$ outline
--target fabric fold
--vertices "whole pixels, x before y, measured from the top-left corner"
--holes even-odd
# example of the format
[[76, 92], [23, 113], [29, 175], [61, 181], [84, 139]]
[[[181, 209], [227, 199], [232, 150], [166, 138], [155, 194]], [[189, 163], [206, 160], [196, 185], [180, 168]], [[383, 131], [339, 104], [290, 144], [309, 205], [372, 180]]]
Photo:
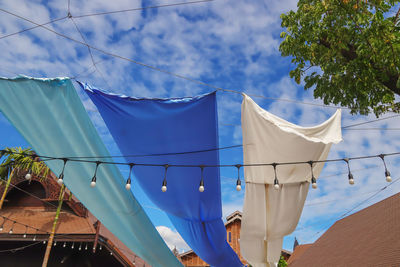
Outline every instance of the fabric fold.
[[[272, 166], [244, 167], [246, 186], [240, 244], [243, 257], [254, 266], [274, 266], [279, 260], [284, 236], [294, 231], [299, 221], [308, 191], [311, 178], [311, 168], [309, 164], [298, 164], [294, 165], [280, 165], [276, 166], [277, 176], [280, 186], [278, 190], [274, 189], [275, 172]], [[297, 162], [324, 160], [327, 158], [331, 145], [341, 141], [341, 111], [339, 110], [330, 118], [322, 124], [312, 127], [302, 127], [286, 121], [268, 112], [257, 105], [251, 98], [244, 94], [242, 105], [242, 120], [244, 164], [264, 163]], [[313, 163], [313, 174], [317, 178], [322, 170], [324, 163]]]
[[[167, 213], [171, 221], [182, 237], [197, 255], [212, 266], [227, 267], [243, 266], [241, 262], [226, 240], [226, 231], [222, 219], [222, 210], [219, 167], [208, 167], [203, 169], [204, 192], [199, 192], [199, 188], [202, 172], [199, 165], [219, 165], [218, 138], [216, 92], [195, 97], [164, 99], [156, 99], [136, 98], [106, 93], [87, 84], [80, 83], [82, 87], [96, 106], [120, 150], [128, 162], [156, 164], [163, 165], [159, 167], [135, 166], [133, 171], [138, 182], [148, 196], [156, 205]], [[192, 167], [168, 167], [165, 177], [165, 164], [174, 165], [195, 165]], [[167, 188], [166, 193], [160, 190], [166, 176]], [[154, 156], [140, 157], [129, 157], [142, 154], [151, 154]]]
[[[0, 78], [0, 110], [17, 129], [38, 155], [57, 157], [75, 157], [90, 156], [99, 158], [91, 158], [91, 160], [100, 160], [109, 153], [88, 116], [69, 78], [41, 79], [22, 76], [12, 79]], [[99, 165], [97, 176], [97, 184], [95, 188], [90, 188], [90, 180], [93, 175], [96, 164], [90, 163], [68, 161], [65, 170], [64, 182], [67, 187], [110, 231], [139, 256], [154, 267], [163, 266], [182, 266], [166, 245], [147, 216], [131, 192], [126, 192], [124, 179], [115, 165], [105, 164]], [[63, 164], [62, 160], [45, 161], [54, 174], [60, 174]]]

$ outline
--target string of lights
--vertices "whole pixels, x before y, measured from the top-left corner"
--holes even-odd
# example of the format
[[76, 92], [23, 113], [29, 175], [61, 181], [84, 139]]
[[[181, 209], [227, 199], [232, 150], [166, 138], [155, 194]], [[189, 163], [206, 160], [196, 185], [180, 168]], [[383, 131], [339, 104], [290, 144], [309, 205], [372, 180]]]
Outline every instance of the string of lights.
[[[73, 38], [62, 33], [56, 31], [50, 28], [35, 22], [29, 19], [6, 10], [0, 7], [0, 11], [11, 15], [34, 24], [38, 27], [42, 28], [68, 40], [72, 41], [78, 44], [83, 45], [91, 49], [99, 52], [105, 55], [109, 56], [130, 62], [150, 69], [156, 71], [184, 80], [219, 91], [229, 92], [239, 94], [244, 94], [240, 91], [222, 88], [205, 82], [198, 80], [176, 73], [159, 68], [145, 63], [122, 56], [105, 50]], [[261, 98], [269, 100], [287, 102], [315, 106], [330, 108], [334, 108], [351, 109], [345, 107], [331, 106], [322, 104], [306, 102], [290, 99], [267, 97], [262, 95], [248, 94], [252, 97]], [[68, 17], [74, 17], [73, 15], [69, 14]]]
[[[35, 241], [40, 238], [36, 237], [37, 232], [36, 232], [32, 240], [34, 243], [16, 248], [8, 249], [4, 250], [0, 250], [0, 253], [9, 252], [13, 252], [21, 250], [41, 243], [46, 244], [47, 242], [46, 240], [40, 241]], [[55, 234], [55, 238], [59, 239], [61, 238], [70, 236], [85, 230], [91, 229], [91, 227], [87, 227], [87, 228], [77, 230], [77, 231], [66, 234]], [[82, 244], [85, 243], [85, 245], [84, 249], [88, 251], [88, 244], [91, 243], [95, 243], [94, 242], [87, 242], [76, 242], [76, 243], [80, 243], [78, 250], [82, 250]], [[71, 243], [71, 249], [75, 248], [75, 241], [68, 241], [70, 242], [64, 241], [62, 247], [65, 248], [67, 247], [67, 243]], [[53, 244], [53, 246], [57, 246], [57, 240], [55, 240]], [[99, 250], [102, 250], [102, 245], [100, 244], [99, 246]], [[92, 252], [95, 252], [94, 246], [93, 248]], [[45, 232], [45, 234], [50, 234], [49, 232]], [[22, 237], [27, 238], [25, 235]], [[28, 227], [33, 228], [33, 227], [28, 226]], [[8, 220], [12, 220], [10, 219], [8, 218]]]
[[[379, 158], [382, 160], [385, 172], [386, 181], [391, 182], [392, 180], [391, 175], [387, 168], [385, 157], [389, 156], [400, 155], [400, 152], [395, 152], [383, 154], [362, 156], [320, 160], [315, 160], [291, 162], [254, 163], [236, 164], [224, 164], [208, 165], [202, 164], [198, 165], [190, 164], [163, 164], [124, 162], [104, 161], [62, 157], [55, 157], [43, 155], [34, 155], [44, 160], [60, 160], [64, 162], [63, 167], [57, 181], [61, 186], [63, 183], [64, 173], [67, 162], [75, 162], [95, 164], [94, 174], [91, 180], [90, 186], [95, 188], [97, 180], [97, 171], [101, 165], [116, 165], [129, 166], [129, 176], [126, 183], [126, 189], [131, 190], [131, 174], [132, 170], [135, 166], [154, 167], [164, 167], [164, 177], [161, 189], [163, 192], [167, 192], [167, 173], [168, 169], [173, 167], [188, 168], [199, 168], [201, 172], [201, 179], [198, 191], [203, 192], [205, 187], [203, 173], [205, 168], [235, 167], [238, 171], [238, 175], [236, 184], [236, 188], [239, 192], [241, 188], [240, 168], [244, 167], [252, 167], [269, 166], [273, 167], [274, 173], [274, 188], [279, 190], [280, 186], [278, 175], [278, 166], [308, 164], [310, 167], [312, 188], [317, 189], [317, 182], [313, 172], [315, 165], [320, 163], [341, 162], [345, 162], [348, 170], [348, 180], [350, 185], [354, 184], [354, 178], [350, 168], [350, 161], [375, 158]], [[14, 154], [24, 154], [19, 152], [10, 152]], [[1, 154], [4, 150], [0, 150]]]
[[42, 232], [44, 234], [50, 234], [50, 232], [42, 230], [26, 224], [22, 223], [10, 218], [0, 214], [0, 218], [4, 219], [3, 220], [1, 225], [0, 226], [0, 231], [1, 233], [4, 229], [4, 226], [7, 221], [11, 222], [12, 224], [8, 232], [9, 234], [13, 234], [13, 229], [14, 231], [15, 224], [20, 225], [25, 227], [25, 233], [23, 234], [23, 238], [26, 238], [27, 236], [28, 229], [36, 230], [35, 231], [35, 235], [33, 239], [33, 241], [36, 241], [36, 235], [38, 232]]

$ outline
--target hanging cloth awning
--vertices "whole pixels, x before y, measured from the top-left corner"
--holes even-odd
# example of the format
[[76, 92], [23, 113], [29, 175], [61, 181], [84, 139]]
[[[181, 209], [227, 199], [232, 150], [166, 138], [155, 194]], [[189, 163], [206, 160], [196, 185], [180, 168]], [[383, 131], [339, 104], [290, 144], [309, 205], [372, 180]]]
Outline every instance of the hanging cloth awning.
[[[109, 153], [89, 118], [69, 78], [43, 79], [36, 79], [23, 76], [12, 79], [0, 78], [0, 110], [17, 129], [38, 155], [57, 157], [92, 156], [108, 156]], [[97, 174], [97, 185], [94, 189], [90, 187], [90, 182], [94, 172], [96, 164], [79, 162], [66, 162], [64, 183], [73, 194], [117, 237], [134, 252], [153, 266], [182, 266], [166, 245], [140, 205], [132, 194], [124, 189], [125, 184], [124, 179], [115, 165], [100, 164]], [[63, 166], [63, 160], [51, 160], [45, 162], [57, 176], [61, 171]]]
[[[195, 151], [218, 148], [217, 110], [215, 93], [195, 97], [167, 99], [142, 99], [113, 95], [104, 92], [85, 84], [81, 84], [98, 109], [119, 148], [128, 162], [157, 164], [210, 165], [219, 164], [219, 152], [215, 150], [201, 153], [172, 154], [176, 152]], [[222, 220], [220, 180], [219, 168], [215, 167], [204, 168], [204, 192], [198, 192], [201, 179], [201, 167], [168, 167], [166, 177], [167, 191], [162, 193], [161, 189], [165, 175], [165, 170], [163, 166], [157, 167], [133, 166], [135, 177], [145, 192], [156, 205], [167, 213], [172, 223], [183, 238], [197, 255], [212, 266], [228, 267], [243, 266], [238, 257], [226, 241], [226, 230]], [[128, 156], [137, 154], [164, 154], [157, 156], [138, 158], [132, 158]]]
[[[273, 166], [244, 167], [246, 186], [240, 243], [242, 255], [255, 267], [274, 266], [279, 261], [284, 236], [289, 234], [295, 230], [302, 211], [307, 194], [311, 177], [311, 166], [307, 164], [298, 164], [294, 165], [276, 165], [277, 176], [280, 186], [278, 190], [274, 189], [275, 172]], [[332, 117], [320, 125], [313, 127], [300, 127], [273, 115], [260, 107], [248, 96], [244, 95], [242, 106], [242, 120], [244, 164], [255, 163], [267, 163], [317, 161], [326, 159], [332, 143], [337, 143], [341, 141], [341, 111], [337, 110]], [[313, 174], [317, 179], [323, 167], [324, 163], [313, 163]]]

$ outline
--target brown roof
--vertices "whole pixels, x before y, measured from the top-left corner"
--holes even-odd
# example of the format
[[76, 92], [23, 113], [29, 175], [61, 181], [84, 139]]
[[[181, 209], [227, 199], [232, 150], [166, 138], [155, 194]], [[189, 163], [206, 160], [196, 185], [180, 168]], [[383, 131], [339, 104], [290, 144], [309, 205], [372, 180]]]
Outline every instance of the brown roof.
[[333, 266], [400, 266], [400, 193], [399, 193], [338, 221], [331, 227], [313, 244], [299, 257], [288, 266], [292, 267]]
[[[50, 211], [40, 207], [36, 208], [28, 207], [20, 207], [16, 208], [9, 208], [0, 210], [0, 215], [17, 222], [13, 228], [13, 234], [25, 234], [25, 226], [21, 225], [22, 224], [28, 225], [46, 232], [51, 232], [56, 212], [54, 210]], [[62, 211], [60, 214], [56, 230], [56, 234], [95, 234], [96, 232], [92, 223], [86, 218], [77, 216], [71, 213]], [[7, 219], [3, 227], [4, 229], [1, 234], [7, 234], [13, 223]], [[34, 234], [35, 230], [28, 228], [27, 234]], [[0, 223], [3, 223], [3, 218], [0, 218]], [[38, 234], [42, 234], [39, 231]]]
[[298, 245], [293, 252], [287, 262], [289, 264], [293, 263], [296, 259], [300, 258], [303, 253], [313, 244], [301, 244], [303, 245]]

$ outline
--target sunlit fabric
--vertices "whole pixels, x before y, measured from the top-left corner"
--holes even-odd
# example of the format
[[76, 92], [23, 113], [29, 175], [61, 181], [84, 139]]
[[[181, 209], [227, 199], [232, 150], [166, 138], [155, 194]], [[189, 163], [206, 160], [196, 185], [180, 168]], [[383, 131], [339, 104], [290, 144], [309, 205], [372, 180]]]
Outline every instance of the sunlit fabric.
[[[154, 99], [133, 98], [124, 96], [111, 95], [91, 87], [86, 84], [81, 84], [98, 109], [119, 148], [128, 162], [157, 164], [210, 165], [219, 164], [219, 152], [215, 150], [198, 153], [172, 154], [178, 152], [187, 152], [218, 148], [217, 110], [215, 93], [190, 98]], [[201, 167], [169, 167], [167, 173], [167, 192], [161, 192], [165, 171], [165, 167], [133, 166], [133, 172], [140, 185], [155, 204], [167, 213], [174, 226], [195, 253], [212, 266], [228, 267], [242, 266], [241, 262], [226, 240], [226, 232], [222, 218], [219, 168], [215, 167], [204, 168], [204, 192], [198, 192], [201, 179]], [[145, 154], [158, 154], [158, 156], [138, 157], [129, 157], [129, 155], [142, 155]]]
[[[278, 181], [280, 185], [278, 190], [274, 189], [275, 174], [272, 166], [244, 167], [246, 186], [240, 243], [241, 251], [245, 259], [254, 267], [275, 266], [279, 260], [281, 253], [283, 237], [294, 231], [298, 223], [308, 191], [311, 175], [311, 166], [307, 164], [297, 164], [295, 165], [280, 165], [276, 167]], [[286, 121], [268, 112], [260, 107], [248, 96], [244, 95], [242, 106], [242, 121], [244, 164], [284, 162], [298, 162], [323, 160], [327, 158], [332, 143], [337, 143], [341, 141], [341, 111], [339, 110], [325, 122], [315, 127], [301, 127]], [[317, 179], [323, 167], [324, 163], [314, 163], [313, 168], [313, 174]]]
[[[38, 155], [57, 157], [92, 156], [108, 156], [109, 153], [93, 125], [76, 92], [69, 78], [43, 79], [37, 79], [25, 77], [20, 77], [13, 79], [0, 78], [0, 109], [3, 113], [22, 135]], [[124, 179], [115, 165], [100, 164], [97, 174], [97, 184], [95, 188], [90, 188], [90, 183], [96, 164], [68, 161], [65, 170], [64, 182], [67, 187], [109, 230], [134, 252], [153, 266], [182, 266], [170, 251], [134, 196], [124, 188]], [[50, 160], [45, 162], [57, 176], [61, 171], [63, 164], [63, 160]]]

